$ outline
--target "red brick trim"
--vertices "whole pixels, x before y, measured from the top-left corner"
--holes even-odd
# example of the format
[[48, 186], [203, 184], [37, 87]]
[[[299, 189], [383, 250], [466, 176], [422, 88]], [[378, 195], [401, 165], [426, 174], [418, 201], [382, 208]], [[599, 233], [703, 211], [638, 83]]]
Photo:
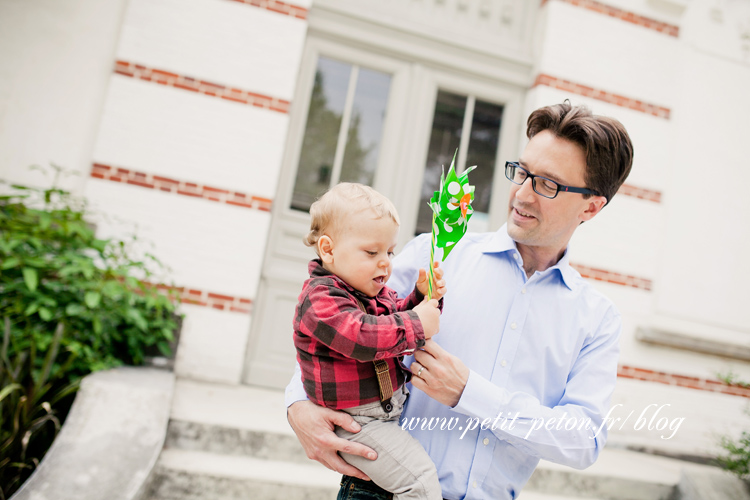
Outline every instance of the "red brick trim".
[[593, 268], [579, 264], [571, 263], [570, 265], [580, 273], [582, 277], [624, 286], [628, 286], [648, 291], [652, 291], [652, 281], [648, 279], [631, 276], [609, 271]]
[[252, 313], [252, 300], [248, 298], [237, 297], [209, 292], [201, 290], [162, 284], [156, 284], [146, 281], [145, 284], [155, 288], [168, 296], [177, 297], [183, 303], [207, 307], [211, 307], [218, 310], [248, 314]]
[[[659, 21], [624, 10], [593, 0], [559, 0], [567, 3], [576, 6], [615, 18], [674, 37], [679, 37], [679, 26], [666, 23]], [[542, 0], [541, 6], [546, 4], [548, 0]]]
[[618, 377], [653, 382], [682, 387], [743, 397], [750, 398], [750, 388], [734, 384], [730, 385], [718, 380], [709, 379], [672, 374], [624, 365], [618, 366]]
[[645, 200], [654, 202], [659, 203], [661, 202], [661, 192], [644, 188], [641, 188], [627, 184], [623, 184], [617, 192], [619, 194], [630, 196]]
[[299, 6], [276, 0], [231, 0], [233, 1], [261, 8], [277, 13], [286, 15], [300, 19], [305, 20], [307, 19], [308, 9]]
[[234, 312], [246, 314], [251, 314], [252, 310], [252, 300], [247, 298], [238, 297], [210, 292], [203, 290], [183, 288], [179, 288], [181, 302], [183, 303], [213, 308], [221, 311]]
[[599, 89], [594, 88], [545, 74], [540, 74], [536, 77], [533, 87], [543, 85], [579, 95], [587, 97], [648, 114], [661, 118], [670, 119], [671, 110], [666, 107], [648, 103], [635, 99], [623, 96]]
[[146, 188], [155, 189], [169, 193], [206, 199], [211, 201], [263, 211], [270, 212], [272, 203], [271, 199], [209, 186], [159, 176], [94, 162], [90, 176], [94, 178], [116, 182], [120, 182]]
[[290, 102], [286, 100], [270, 96], [255, 93], [241, 89], [233, 88], [158, 69], [152, 68], [126, 61], [118, 60], [115, 66], [115, 73], [121, 75], [199, 93], [206, 95], [277, 112], [287, 114], [289, 110]]

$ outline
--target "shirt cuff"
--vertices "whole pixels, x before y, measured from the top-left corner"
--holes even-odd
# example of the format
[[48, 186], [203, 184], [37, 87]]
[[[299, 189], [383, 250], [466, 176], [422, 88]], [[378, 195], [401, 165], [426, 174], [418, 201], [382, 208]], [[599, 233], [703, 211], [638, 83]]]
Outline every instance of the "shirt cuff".
[[411, 321], [405, 322], [406, 330], [405, 328], [407, 347], [406, 353], [413, 352], [414, 349], [423, 347], [425, 343], [425, 335], [423, 326], [417, 313], [412, 310], [408, 310], [406, 313]]
[[298, 362], [295, 367], [295, 371], [293, 376], [285, 391], [285, 407], [287, 408], [297, 401], [308, 400], [301, 378], [301, 372]]
[[470, 374], [460, 399], [454, 408], [457, 411], [468, 416], [475, 417], [482, 419], [492, 416], [497, 416], [505, 405], [507, 397], [507, 391], [497, 386], [488, 380], [482, 377], [472, 370], [470, 370]]

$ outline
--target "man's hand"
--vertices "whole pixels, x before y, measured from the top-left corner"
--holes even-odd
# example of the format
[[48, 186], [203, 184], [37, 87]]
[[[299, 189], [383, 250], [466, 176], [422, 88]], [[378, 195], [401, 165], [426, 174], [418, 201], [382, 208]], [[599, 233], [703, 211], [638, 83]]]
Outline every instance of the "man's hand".
[[[445, 280], [443, 280], [444, 272], [439, 266], [439, 261], [434, 262], [435, 287], [433, 291], [433, 295], [431, 298], [439, 300], [446, 294], [447, 290]], [[429, 292], [429, 277], [425, 269], [419, 269], [419, 275], [416, 284], [417, 288], [422, 295], [427, 296]]]
[[415, 360], [410, 367], [413, 374], [411, 381], [413, 386], [421, 390], [435, 400], [451, 408], [458, 404], [469, 377], [470, 370], [459, 358], [449, 353], [442, 348], [433, 340], [427, 340], [422, 350], [417, 350], [414, 354]]
[[422, 324], [425, 336], [425, 339], [429, 339], [438, 332], [440, 320], [440, 311], [438, 307], [438, 301], [434, 299], [427, 301], [426, 298], [423, 302], [414, 307], [413, 311], [417, 313]]
[[344, 475], [352, 476], [365, 480], [371, 479], [361, 471], [345, 462], [336, 452], [341, 451], [348, 454], [357, 455], [373, 460], [377, 458], [376, 452], [369, 447], [340, 438], [334, 433], [334, 426], [338, 425], [353, 433], [359, 432], [361, 428], [350, 415], [344, 412], [332, 410], [315, 404], [310, 401], [299, 401], [292, 404], [287, 410], [288, 420], [304, 449], [308, 458], [319, 462], [328, 468]]

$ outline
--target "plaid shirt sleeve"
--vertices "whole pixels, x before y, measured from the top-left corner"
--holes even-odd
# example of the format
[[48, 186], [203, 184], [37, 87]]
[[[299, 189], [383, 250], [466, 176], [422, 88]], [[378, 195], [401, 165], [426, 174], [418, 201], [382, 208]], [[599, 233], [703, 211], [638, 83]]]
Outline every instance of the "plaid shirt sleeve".
[[[404, 310], [386, 315], [375, 315], [367, 314], [361, 310], [357, 300], [344, 290], [335, 286], [319, 284], [310, 289], [300, 305], [299, 318], [299, 332], [312, 338], [344, 357], [361, 361], [370, 361], [380, 359], [397, 357], [416, 348], [418, 340], [424, 340], [424, 330], [417, 314], [412, 310]], [[398, 305], [407, 308], [415, 306], [413, 294]]]

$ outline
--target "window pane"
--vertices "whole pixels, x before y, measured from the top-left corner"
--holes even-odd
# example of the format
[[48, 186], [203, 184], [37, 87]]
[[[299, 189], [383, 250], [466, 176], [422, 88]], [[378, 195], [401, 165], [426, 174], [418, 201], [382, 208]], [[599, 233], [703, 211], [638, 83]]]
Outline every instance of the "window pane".
[[307, 211], [314, 200], [329, 188], [338, 137], [345, 105], [348, 86], [352, 67], [348, 64], [326, 58], [320, 57], [318, 62], [305, 131], [292, 200], [292, 208]]
[[368, 185], [372, 185], [376, 168], [385, 117], [387, 101], [389, 93], [391, 76], [385, 73], [362, 68], [359, 72], [351, 114], [340, 180], [344, 182], [356, 182]]
[[478, 168], [471, 172], [470, 176], [471, 184], [476, 186], [475, 193], [475, 200], [472, 205], [475, 212], [488, 213], [491, 197], [497, 151], [498, 151], [499, 136], [503, 107], [476, 99], [473, 115], [471, 133], [468, 150], [466, 166], [478, 165]]
[[436, 102], [432, 128], [418, 214], [416, 233], [431, 232], [432, 212], [428, 205], [429, 200], [438, 188], [443, 165], [448, 169], [455, 151], [459, 146], [464, 116], [466, 108], [467, 97], [440, 91], [439, 90]]

